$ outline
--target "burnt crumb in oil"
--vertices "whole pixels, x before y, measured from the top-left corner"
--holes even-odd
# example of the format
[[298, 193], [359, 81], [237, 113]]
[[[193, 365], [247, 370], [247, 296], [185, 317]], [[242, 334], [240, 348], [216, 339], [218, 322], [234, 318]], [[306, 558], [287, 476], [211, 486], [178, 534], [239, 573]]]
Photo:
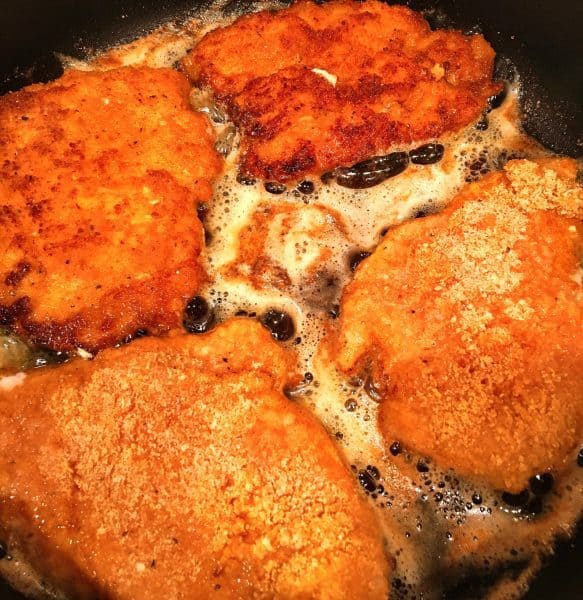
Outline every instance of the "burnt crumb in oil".
[[429, 215], [430, 214], [426, 209], [422, 208], [423, 209], [419, 209], [414, 212], [413, 217], [414, 219], [418, 219], [423, 218]]
[[209, 331], [215, 323], [215, 318], [214, 313], [207, 300], [200, 296], [196, 296], [189, 301], [184, 312], [183, 323], [184, 328], [190, 333], [200, 334]]
[[260, 321], [264, 327], [265, 327], [270, 331], [273, 338], [278, 341], [285, 341], [289, 340], [294, 336], [295, 328], [293, 320], [287, 313], [273, 309], [269, 310], [261, 316]]
[[271, 194], [278, 195], [284, 193], [286, 190], [286, 186], [281, 183], [270, 181], [264, 184], [264, 187], [267, 192]]
[[480, 154], [476, 159], [468, 163], [466, 163], [466, 167], [469, 172], [464, 180], [468, 183], [476, 181], [482, 176], [489, 172], [490, 168], [488, 164], [488, 159], [484, 154]]
[[0, 560], [6, 558], [8, 554], [8, 550], [6, 542], [0, 541]]
[[204, 240], [205, 246], [209, 246], [212, 242], [214, 238], [214, 237], [210, 230], [206, 227], [203, 228]]
[[304, 300], [309, 307], [319, 311], [324, 307], [334, 306], [340, 296], [341, 290], [341, 282], [338, 274], [323, 266], [316, 272], [315, 276], [310, 278], [300, 290]]
[[213, 236], [206, 225], [207, 218], [209, 209], [205, 203], [200, 203], [197, 207], [197, 216], [199, 220], [203, 225], [204, 240], [207, 247], [212, 242]]
[[505, 150], [489, 151], [483, 150], [478, 153], [468, 156], [464, 162], [464, 166], [466, 170], [465, 181], [468, 183], [476, 181], [486, 174], [491, 171], [497, 171], [503, 168], [506, 163], [510, 160], [525, 158], [525, 154], [521, 152], [509, 152]]
[[[391, 582], [391, 587], [390, 598], [396, 600], [415, 600], [416, 596], [413, 592], [413, 588], [412, 584], [408, 583], [406, 576], [402, 576], [393, 578]], [[410, 533], [405, 536], [410, 538]]]
[[580, 449], [577, 455], [577, 459], [576, 460], [577, 464], [579, 467], [583, 467], [583, 448], [581, 449]]

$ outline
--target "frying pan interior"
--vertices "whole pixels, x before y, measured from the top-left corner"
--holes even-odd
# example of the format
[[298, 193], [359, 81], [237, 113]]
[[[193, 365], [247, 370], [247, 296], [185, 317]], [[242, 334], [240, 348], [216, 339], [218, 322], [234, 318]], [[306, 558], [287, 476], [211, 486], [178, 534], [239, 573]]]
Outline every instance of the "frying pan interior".
[[[509, 80], [520, 74], [523, 92], [522, 103], [527, 131], [553, 151], [575, 157], [583, 156], [583, 37], [580, 32], [583, 21], [583, 2], [579, 0], [512, 0], [412, 0], [399, 2], [423, 11], [433, 25], [482, 32], [497, 51], [497, 77]], [[74, 0], [15, 0], [3, 2], [0, 20], [0, 94], [34, 82], [47, 81], [58, 76], [62, 71], [55, 52], [82, 58], [89, 50], [103, 48], [133, 39], [166, 21], [193, 16], [211, 0], [85, 0], [81, 2]], [[528, 600], [541, 600], [555, 597], [567, 600], [583, 598], [583, 579], [579, 570], [583, 560], [583, 532], [581, 526], [575, 539], [560, 543], [556, 557], [543, 571], [527, 596]], [[224, 0], [226, 12], [254, 4], [254, 0]], [[0, 581], [0, 598], [10, 600], [22, 598]], [[470, 585], [464, 598], [476, 598], [478, 594]]]

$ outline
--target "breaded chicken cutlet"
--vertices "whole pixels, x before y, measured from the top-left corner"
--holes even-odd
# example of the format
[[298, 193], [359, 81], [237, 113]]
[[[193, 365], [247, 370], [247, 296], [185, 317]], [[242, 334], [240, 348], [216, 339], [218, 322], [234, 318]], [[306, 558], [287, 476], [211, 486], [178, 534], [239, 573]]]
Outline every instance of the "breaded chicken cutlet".
[[529, 477], [549, 469], [560, 469], [583, 435], [583, 294], [581, 261], [583, 257], [583, 190], [576, 182], [576, 162], [568, 159], [547, 159], [535, 162], [523, 160], [509, 162], [504, 169], [464, 188], [443, 213], [406, 223], [390, 230], [373, 255], [362, 263], [343, 296], [339, 329], [333, 352], [337, 366], [348, 373], [368, 373], [380, 393], [380, 427], [387, 445], [399, 440], [406, 447], [464, 475], [482, 477], [497, 488], [515, 491], [523, 489]]
[[23, 556], [55, 586], [70, 594], [126, 599], [307, 597], [314, 598], [387, 598], [388, 566], [373, 515], [324, 429], [307, 412], [283, 396], [283, 386], [293, 382], [295, 356], [277, 344], [258, 322], [237, 318], [202, 336], [177, 335], [168, 339], [145, 338], [118, 349], [107, 349], [91, 362], [79, 360], [54, 370], [32, 373], [10, 392], [0, 391], [0, 531], [14, 553]]
[[492, 81], [494, 51], [481, 35], [466, 36], [456, 31], [432, 31], [421, 15], [405, 7], [388, 5], [375, 1], [337, 0], [320, 5], [302, 0], [280, 11], [263, 11], [241, 17], [231, 25], [210, 31], [183, 61], [183, 66], [195, 84], [211, 88], [219, 102], [242, 131], [242, 172], [265, 179], [283, 181], [297, 179], [306, 174], [320, 174], [339, 165], [348, 165], [385, 151], [394, 146], [432, 139], [471, 123], [487, 107], [487, 99], [501, 88]]
[[199, 259], [203, 242], [201, 226], [196, 216], [196, 204], [211, 197], [211, 184], [222, 166], [214, 149], [212, 131], [205, 118], [191, 110], [188, 102], [189, 86], [184, 76], [171, 69], [122, 68], [101, 72], [70, 71], [52, 83], [34, 86], [0, 97], [0, 322], [31, 341], [63, 351], [79, 347], [94, 351], [117, 342], [142, 327], [155, 333], [180, 324], [181, 312], [188, 298], [196, 292], [204, 275]]

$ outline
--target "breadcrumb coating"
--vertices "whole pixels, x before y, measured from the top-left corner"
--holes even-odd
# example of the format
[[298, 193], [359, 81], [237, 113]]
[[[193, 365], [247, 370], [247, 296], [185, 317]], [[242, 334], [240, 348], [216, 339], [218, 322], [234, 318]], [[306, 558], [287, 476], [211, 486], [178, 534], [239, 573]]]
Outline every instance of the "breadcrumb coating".
[[50, 371], [31, 373], [10, 392], [0, 391], [0, 531], [15, 553], [23, 553], [47, 580], [75, 597], [113, 597], [117, 599], [202, 598], [387, 598], [389, 569], [373, 514], [323, 427], [304, 410], [281, 394], [284, 386], [296, 383], [295, 356], [277, 344], [258, 322], [235, 318], [206, 335], [140, 339], [120, 349], [105, 350], [92, 361], [78, 361]]
[[195, 211], [197, 202], [209, 199], [212, 192], [211, 185], [222, 165], [214, 149], [211, 129], [203, 116], [191, 110], [188, 103], [189, 85], [182, 75], [170, 69], [122, 68], [103, 72], [70, 71], [53, 83], [36, 85], [0, 98], [0, 321], [31, 341], [64, 351], [80, 346], [92, 352], [111, 345], [142, 327], [158, 332], [180, 324], [181, 311], [188, 298], [195, 294], [204, 275], [199, 259], [203, 243], [202, 230]]
[[443, 213], [403, 224], [389, 231], [376, 252], [359, 267], [354, 280], [344, 292], [336, 349], [336, 363], [347, 372], [368, 370], [381, 389], [380, 426], [388, 445], [397, 439], [415, 451], [465, 475], [481, 477], [496, 487], [518, 492], [532, 475], [548, 469], [560, 469], [569, 451], [582, 440], [583, 424], [583, 295], [581, 262], [583, 255], [583, 190], [576, 182], [577, 164], [568, 158], [536, 161], [518, 160], [464, 188]]
[[230, 25], [209, 32], [183, 61], [184, 68], [195, 84], [209, 87], [242, 131], [242, 171], [265, 179], [283, 181], [296, 179], [306, 174], [319, 174], [338, 165], [349, 165], [395, 146], [434, 138], [467, 125], [477, 118], [486, 107], [488, 97], [500, 90], [500, 85], [492, 81], [494, 51], [481, 35], [467, 36], [452, 30], [432, 31], [420, 14], [401, 6], [392, 6], [376, 1], [338, 0], [321, 4], [302, 0], [285, 9], [244, 15]]

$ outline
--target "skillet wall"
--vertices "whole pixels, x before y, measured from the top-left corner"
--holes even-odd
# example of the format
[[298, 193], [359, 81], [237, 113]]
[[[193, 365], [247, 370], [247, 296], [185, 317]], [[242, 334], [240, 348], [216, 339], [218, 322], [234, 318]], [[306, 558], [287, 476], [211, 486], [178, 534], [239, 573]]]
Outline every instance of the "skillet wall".
[[[554, 151], [576, 157], [583, 156], [583, 36], [580, 31], [583, 21], [583, 0], [411, 0], [399, 2], [427, 12], [432, 24], [482, 32], [495, 48], [500, 58], [497, 68], [500, 78], [512, 78], [513, 64], [520, 74], [525, 92], [523, 102], [527, 130]], [[90, 48], [99, 48], [130, 40], [168, 19], [185, 17], [208, 4], [210, 0], [142, 0], [18, 0], [2, 3], [0, 15], [0, 94], [33, 82], [46, 81], [60, 75], [60, 65], [53, 52], [82, 57]], [[574, 541], [561, 544], [556, 558], [543, 572], [528, 595], [528, 600], [541, 600], [553, 597], [569, 600], [583, 598], [583, 577], [579, 570], [583, 562], [583, 530]], [[0, 582], [0, 598], [10, 600], [21, 598]], [[227, 11], [249, 4], [254, 0], [225, 0]]]

